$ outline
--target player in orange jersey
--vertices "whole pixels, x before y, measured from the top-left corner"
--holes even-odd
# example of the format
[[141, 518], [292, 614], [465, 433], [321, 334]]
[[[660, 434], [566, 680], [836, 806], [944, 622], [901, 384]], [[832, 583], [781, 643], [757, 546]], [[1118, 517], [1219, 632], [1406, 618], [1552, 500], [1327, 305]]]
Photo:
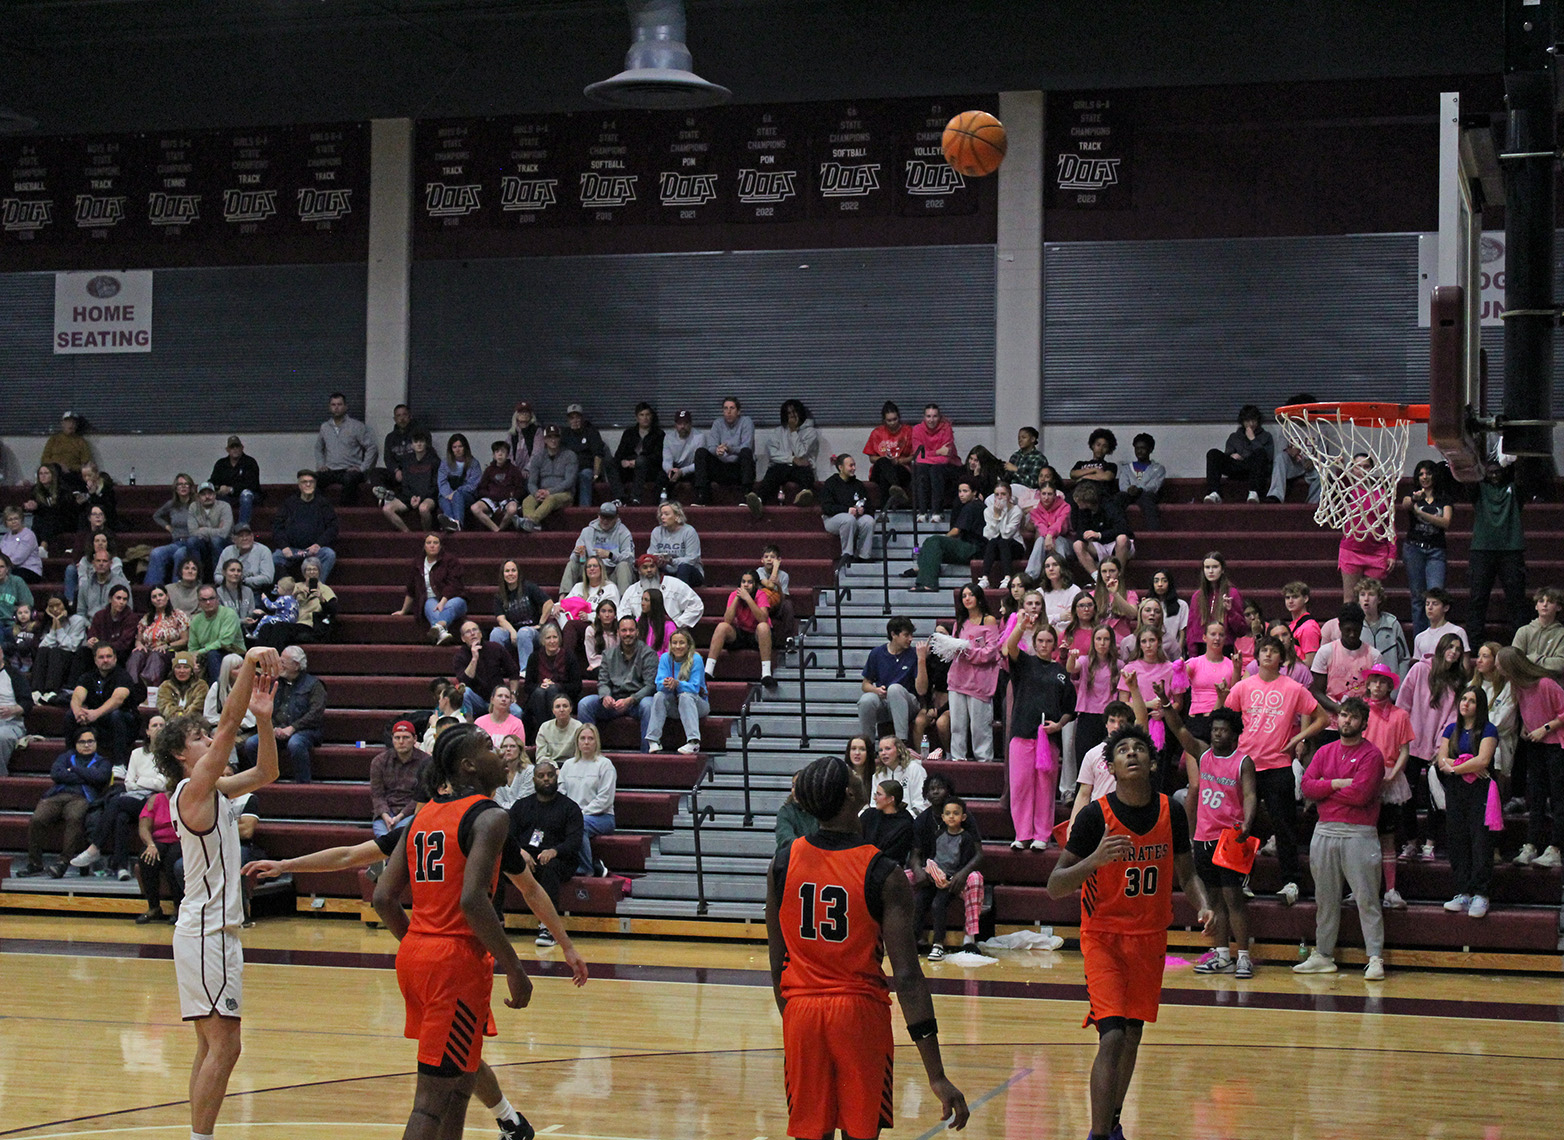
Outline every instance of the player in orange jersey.
[[1082, 809], [1073, 823], [1068, 843], [1049, 879], [1047, 890], [1056, 899], [1081, 891], [1081, 940], [1090, 1008], [1083, 1024], [1096, 1024], [1100, 1043], [1090, 1079], [1091, 1140], [1124, 1140], [1120, 1117], [1133, 1074], [1144, 1024], [1157, 1018], [1167, 943], [1167, 929], [1173, 918], [1171, 894], [1173, 872], [1196, 910], [1202, 926], [1208, 928], [1214, 916], [1193, 864], [1187, 814], [1153, 789], [1154, 747], [1146, 729], [1132, 725], [1114, 732], [1105, 745], [1118, 788]]
[[892, 1127], [893, 1048], [887, 979], [881, 968], [882, 954], [890, 957], [900, 1005], [945, 1119], [954, 1130], [964, 1128], [969, 1113], [962, 1093], [944, 1077], [932, 1001], [916, 955], [913, 894], [902, 869], [861, 838], [857, 817], [868, 801], [867, 789], [840, 758], [823, 756], [798, 773], [794, 795], [800, 807], [821, 822], [817, 834], [797, 839], [777, 854], [768, 877], [767, 920], [771, 973], [784, 1031], [784, 1059], [790, 1135], [798, 1140], [830, 1140], [840, 1128], [844, 1140], [876, 1140], [882, 1128]]
[[[459, 1140], [481, 1055], [482, 1037], [497, 1033], [490, 1007], [495, 962], [499, 963], [508, 983], [507, 1006], [520, 1009], [530, 1002], [532, 986], [514, 952], [492, 900], [501, 871], [519, 878], [524, 896], [546, 926], [559, 927], [557, 915], [509, 834], [509, 815], [488, 797], [504, 781], [504, 767], [487, 734], [475, 726], [458, 726], [443, 733], [434, 748], [432, 781], [451, 790], [424, 805], [403, 832], [374, 893], [374, 905], [383, 923], [401, 942], [397, 957], [398, 980], [407, 1006], [405, 1035], [418, 1041], [418, 1081], [404, 1140]], [[586, 965], [564, 938], [561, 943], [578, 986], [586, 983]], [[410, 917], [402, 910], [401, 896], [410, 884], [413, 906]], [[518, 1134], [530, 1140], [531, 1127]]]

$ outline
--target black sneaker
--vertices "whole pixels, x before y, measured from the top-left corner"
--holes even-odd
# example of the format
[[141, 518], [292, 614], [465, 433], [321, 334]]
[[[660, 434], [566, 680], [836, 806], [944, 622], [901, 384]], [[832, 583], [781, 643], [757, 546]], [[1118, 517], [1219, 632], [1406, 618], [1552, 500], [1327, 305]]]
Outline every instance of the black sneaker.
[[603, 860], [597, 859], [594, 866], [595, 874], [599, 877], [609, 877], [610, 872]]
[[535, 939], [535, 945], [540, 948], [552, 948], [557, 945], [557, 941], [552, 934], [547, 928], [541, 928]]
[[534, 1140], [536, 1134], [535, 1130], [525, 1118], [518, 1113], [518, 1118], [516, 1122], [498, 1121], [499, 1133], [501, 1140]]
[[52, 878], [59, 879], [63, 878], [69, 869], [68, 865], [62, 861], [62, 862], [49, 866], [48, 873]]
[[45, 866], [36, 864], [30, 864], [22, 869], [13, 872], [13, 877], [20, 878], [29, 878], [40, 877], [45, 874]]

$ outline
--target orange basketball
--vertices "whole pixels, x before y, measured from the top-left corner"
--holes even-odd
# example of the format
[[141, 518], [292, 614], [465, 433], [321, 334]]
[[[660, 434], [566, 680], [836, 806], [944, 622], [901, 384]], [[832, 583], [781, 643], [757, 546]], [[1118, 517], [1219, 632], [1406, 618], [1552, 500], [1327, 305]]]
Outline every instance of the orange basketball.
[[979, 177], [991, 174], [998, 169], [1006, 154], [1007, 142], [1005, 129], [998, 119], [984, 111], [974, 110], [960, 113], [951, 119], [944, 129], [942, 140], [942, 148], [948, 163], [961, 174], [968, 177]]

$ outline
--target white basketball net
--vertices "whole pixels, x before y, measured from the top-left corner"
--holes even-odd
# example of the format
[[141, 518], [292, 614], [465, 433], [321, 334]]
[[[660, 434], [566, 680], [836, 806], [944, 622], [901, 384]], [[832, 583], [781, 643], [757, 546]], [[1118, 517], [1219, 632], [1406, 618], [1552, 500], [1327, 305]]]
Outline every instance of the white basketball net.
[[[1320, 526], [1342, 531], [1345, 536], [1357, 540], [1393, 541], [1395, 534], [1395, 486], [1404, 469], [1408, 448], [1410, 420], [1393, 414], [1394, 405], [1387, 405], [1386, 417], [1362, 424], [1344, 417], [1338, 408], [1312, 408], [1306, 412], [1277, 413], [1277, 419], [1285, 439], [1310, 461], [1320, 476], [1320, 501], [1313, 520]], [[1354, 460], [1364, 454], [1371, 461]]]

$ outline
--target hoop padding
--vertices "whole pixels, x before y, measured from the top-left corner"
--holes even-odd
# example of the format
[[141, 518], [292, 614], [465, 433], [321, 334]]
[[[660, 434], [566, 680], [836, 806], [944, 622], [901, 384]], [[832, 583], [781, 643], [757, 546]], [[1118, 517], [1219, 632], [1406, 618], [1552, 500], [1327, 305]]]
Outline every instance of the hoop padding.
[[[1314, 520], [1320, 526], [1341, 531], [1346, 537], [1359, 541], [1393, 541], [1395, 537], [1395, 489], [1406, 463], [1411, 422], [1427, 422], [1427, 405], [1342, 403], [1285, 406], [1276, 410], [1277, 420], [1286, 442], [1299, 449], [1319, 473], [1321, 493]], [[1365, 454], [1373, 461], [1365, 466], [1354, 458]]]

